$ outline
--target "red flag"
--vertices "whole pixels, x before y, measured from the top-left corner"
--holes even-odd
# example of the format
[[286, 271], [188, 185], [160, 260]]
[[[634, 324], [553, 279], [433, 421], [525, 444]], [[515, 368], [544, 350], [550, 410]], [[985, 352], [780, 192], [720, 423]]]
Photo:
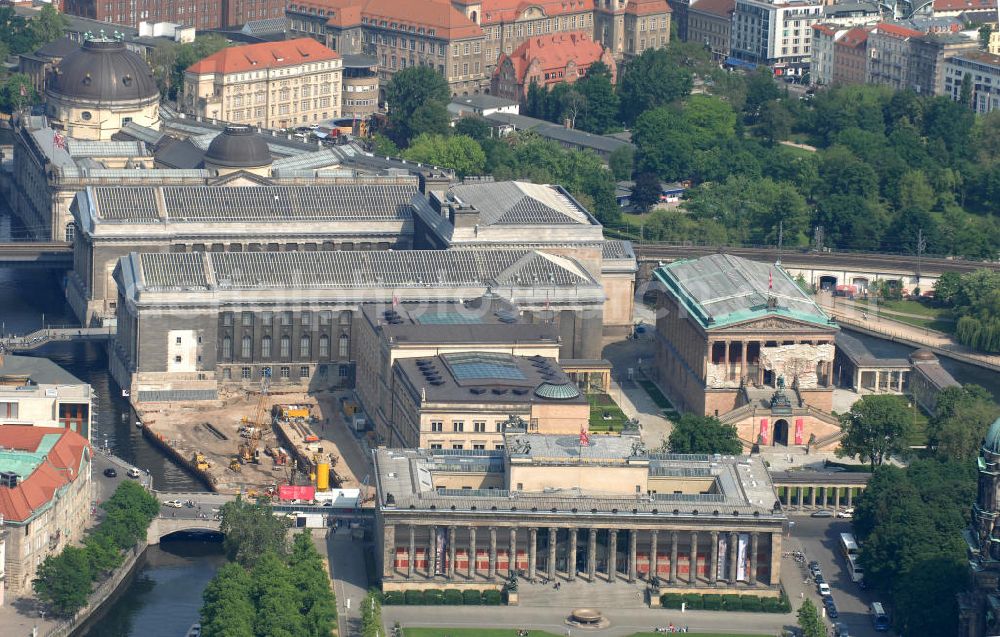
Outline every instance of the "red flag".
[[579, 437], [580, 446], [589, 446], [589, 436], [585, 428], [581, 428], [580, 432]]
[[769, 270], [769, 290], [773, 289], [773, 270]]
[[392, 303], [393, 307], [395, 307], [399, 305], [399, 298], [397, 295], [393, 295], [392, 299]]
[[55, 133], [53, 138], [53, 142], [54, 146], [58, 147], [65, 150], [66, 145], [65, 141], [65, 137], [59, 133]]

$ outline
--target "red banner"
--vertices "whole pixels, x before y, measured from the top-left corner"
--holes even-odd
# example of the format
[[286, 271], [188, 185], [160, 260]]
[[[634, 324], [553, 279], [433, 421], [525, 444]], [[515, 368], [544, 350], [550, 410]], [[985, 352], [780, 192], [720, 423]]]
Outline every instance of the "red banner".
[[804, 420], [801, 418], [796, 418], [795, 423], [794, 444], [799, 445], [803, 444], [803, 438]]
[[282, 485], [278, 487], [279, 499], [283, 501], [290, 500], [301, 500], [312, 501], [315, 497], [315, 486], [302, 486]]
[[761, 418], [760, 430], [761, 444], [766, 446], [768, 443], [768, 427], [769, 423], [767, 418]]

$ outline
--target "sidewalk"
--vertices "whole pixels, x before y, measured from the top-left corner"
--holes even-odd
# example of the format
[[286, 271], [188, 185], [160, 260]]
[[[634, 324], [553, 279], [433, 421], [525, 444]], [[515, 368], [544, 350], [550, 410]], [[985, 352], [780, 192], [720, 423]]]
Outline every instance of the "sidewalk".
[[640, 378], [639, 368], [650, 365], [655, 355], [652, 348], [653, 342], [647, 339], [616, 342], [606, 345], [603, 352], [604, 358], [612, 363], [611, 385], [608, 393], [618, 404], [627, 417], [639, 419], [642, 440], [648, 449], [655, 449], [668, 437], [672, 426], [669, 420], [663, 416], [662, 411], [640, 385], [633, 380], [628, 380], [630, 368], [634, 379]]

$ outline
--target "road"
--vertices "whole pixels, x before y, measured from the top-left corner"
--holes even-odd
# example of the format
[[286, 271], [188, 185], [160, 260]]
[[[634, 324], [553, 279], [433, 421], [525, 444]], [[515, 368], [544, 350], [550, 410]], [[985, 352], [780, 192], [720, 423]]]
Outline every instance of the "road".
[[[820, 563], [823, 574], [831, 589], [840, 614], [835, 621], [848, 625], [851, 637], [876, 637], [886, 633], [875, 633], [868, 615], [870, 602], [874, 601], [869, 591], [863, 591], [849, 578], [839, 547], [839, 533], [852, 532], [850, 520], [827, 518], [812, 518], [807, 515], [795, 515], [790, 517], [794, 523], [792, 537], [786, 539], [785, 551], [801, 550], [805, 555], [806, 561], [815, 560]], [[782, 565], [784, 574], [783, 581], [795, 606], [801, 593], [809, 597], [822, 609], [822, 602], [812, 581], [804, 584], [805, 574], [793, 560], [785, 558]]]

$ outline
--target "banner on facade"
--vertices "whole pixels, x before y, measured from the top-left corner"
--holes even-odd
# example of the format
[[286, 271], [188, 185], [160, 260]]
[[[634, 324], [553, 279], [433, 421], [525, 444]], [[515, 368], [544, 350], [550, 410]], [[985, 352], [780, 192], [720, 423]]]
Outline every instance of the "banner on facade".
[[760, 431], [761, 445], [768, 445], [768, 428], [769, 422], [767, 418], [762, 418], [760, 425]]
[[738, 533], [737, 554], [737, 581], [744, 582], [749, 581], [749, 547], [750, 535], [746, 533]]
[[720, 534], [718, 541], [717, 566], [716, 579], [724, 580], [727, 578], [729, 553], [728, 548], [728, 534]]
[[799, 445], [803, 444], [804, 422], [803, 418], [796, 418], [795, 421], [795, 426], [794, 437], [795, 445]]

